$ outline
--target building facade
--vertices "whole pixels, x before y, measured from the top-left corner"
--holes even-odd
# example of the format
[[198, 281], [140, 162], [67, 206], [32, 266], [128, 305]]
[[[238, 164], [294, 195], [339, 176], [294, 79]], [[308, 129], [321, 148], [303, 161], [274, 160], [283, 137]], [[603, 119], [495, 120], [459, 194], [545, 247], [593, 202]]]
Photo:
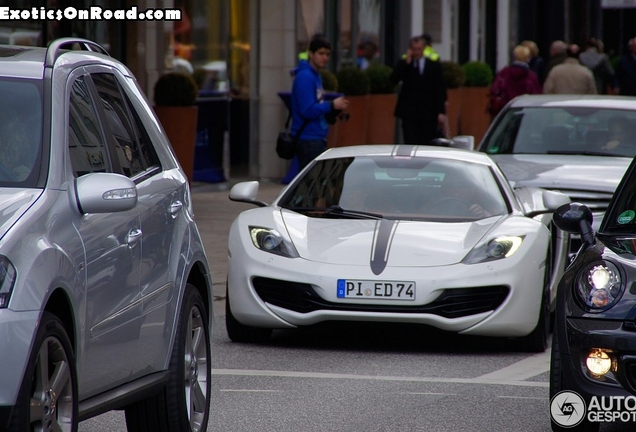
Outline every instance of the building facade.
[[[376, 61], [393, 67], [405, 50], [412, 35], [428, 33], [441, 59], [463, 63], [473, 60], [486, 61], [495, 72], [508, 63], [511, 50], [520, 40], [531, 39], [537, 43], [543, 56], [547, 56], [550, 43], [556, 39], [581, 44], [590, 36], [603, 38], [607, 53], [622, 54], [629, 38], [636, 36], [632, 23], [636, 18], [636, 0], [286, 0], [141, 0], [135, 3], [139, 10], [169, 8], [178, 8], [183, 12], [182, 21], [95, 21], [63, 20], [0, 21], [0, 42], [44, 45], [54, 38], [73, 35], [92, 39], [104, 45], [114, 57], [124, 61], [132, 69], [151, 102], [154, 83], [161, 74], [178, 66], [189, 67], [200, 79], [200, 85], [210, 90], [227, 91], [230, 98], [230, 127], [225, 159], [231, 178], [237, 175], [268, 179], [279, 179], [285, 176], [290, 162], [278, 158], [275, 151], [275, 140], [287, 117], [287, 111], [277, 92], [291, 90], [291, 72], [312, 36], [319, 34], [331, 41], [334, 48], [329, 68], [333, 73], [346, 65], [356, 64], [360, 45], [371, 40], [377, 48]], [[107, 9], [128, 9], [131, 3], [124, 0], [11, 0], [10, 7], [81, 8], [100, 6]]]

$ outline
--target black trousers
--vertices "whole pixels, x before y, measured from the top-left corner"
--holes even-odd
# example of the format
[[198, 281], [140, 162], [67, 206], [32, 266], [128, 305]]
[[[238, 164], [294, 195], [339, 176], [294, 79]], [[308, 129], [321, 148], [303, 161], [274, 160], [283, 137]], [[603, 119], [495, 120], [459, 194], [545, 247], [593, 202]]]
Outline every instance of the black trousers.
[[441, 136], [437, 126], [437, 122], [424, 121], [420, 118], [412, 117], [402, 118], [402, 127], [404, 143], [406, 144], [425, 145], [429, 145], [430, 141]]

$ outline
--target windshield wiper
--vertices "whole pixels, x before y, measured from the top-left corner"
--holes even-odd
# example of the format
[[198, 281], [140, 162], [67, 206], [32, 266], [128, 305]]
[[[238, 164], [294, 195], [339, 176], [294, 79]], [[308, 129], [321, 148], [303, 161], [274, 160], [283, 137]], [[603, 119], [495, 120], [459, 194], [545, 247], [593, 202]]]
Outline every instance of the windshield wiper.
[[382, 219], [383, 215], [376, 213], [355, 210], [345, 209], [338, 205], [333, 205], [326, 209], [324, 213], [326, 216], [337, 217], [345, 217], [363, 219]]
[[281, 207], [285, 209], [303, 214], [310, 213], [317, 213], [322, 212], [323, 216], [335, 218], [340, 217], [345, 218], [368, 219], [384, 219], [383, 215], [380, 214], [356, 210], [344, 209], [338, 205], [333, 205], [327, 208], [323, 207]]

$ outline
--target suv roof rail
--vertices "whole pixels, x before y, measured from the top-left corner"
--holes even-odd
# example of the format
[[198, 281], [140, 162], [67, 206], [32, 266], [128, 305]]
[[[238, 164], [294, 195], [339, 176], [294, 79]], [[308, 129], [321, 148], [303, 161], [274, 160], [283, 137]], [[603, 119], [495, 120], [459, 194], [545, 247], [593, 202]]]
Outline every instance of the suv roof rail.
[[98, 52], [110, 56], [108, 52], [102, 46], [95, 42], [86, 39], [67, 37], [57, 39], [51, 42], [47, 49], [45, 59], [44, 68], [52, 67], [58, 57], [60, 50], [65, 46], [73, 44], [80, 44], [86, 51]]

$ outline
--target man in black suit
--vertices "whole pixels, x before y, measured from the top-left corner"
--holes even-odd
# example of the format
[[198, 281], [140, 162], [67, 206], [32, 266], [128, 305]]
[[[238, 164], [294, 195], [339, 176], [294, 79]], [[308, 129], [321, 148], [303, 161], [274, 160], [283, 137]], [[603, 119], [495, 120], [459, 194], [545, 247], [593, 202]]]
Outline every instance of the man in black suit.
[[406, 54], [397, 64], [393, 71], [391, 78], [394, 84], [402, 83], [395, 111], [395, 116], [401, 118], [404, 142], [410, 144], [428, 145], [431, 140], [442, 136], [446, 126], [445, 104], [446, 100], [446, 89], [442, 72], [441, 63], [424, 57], [425, 39], [419, 35], [410, 39], [409, 48]]

